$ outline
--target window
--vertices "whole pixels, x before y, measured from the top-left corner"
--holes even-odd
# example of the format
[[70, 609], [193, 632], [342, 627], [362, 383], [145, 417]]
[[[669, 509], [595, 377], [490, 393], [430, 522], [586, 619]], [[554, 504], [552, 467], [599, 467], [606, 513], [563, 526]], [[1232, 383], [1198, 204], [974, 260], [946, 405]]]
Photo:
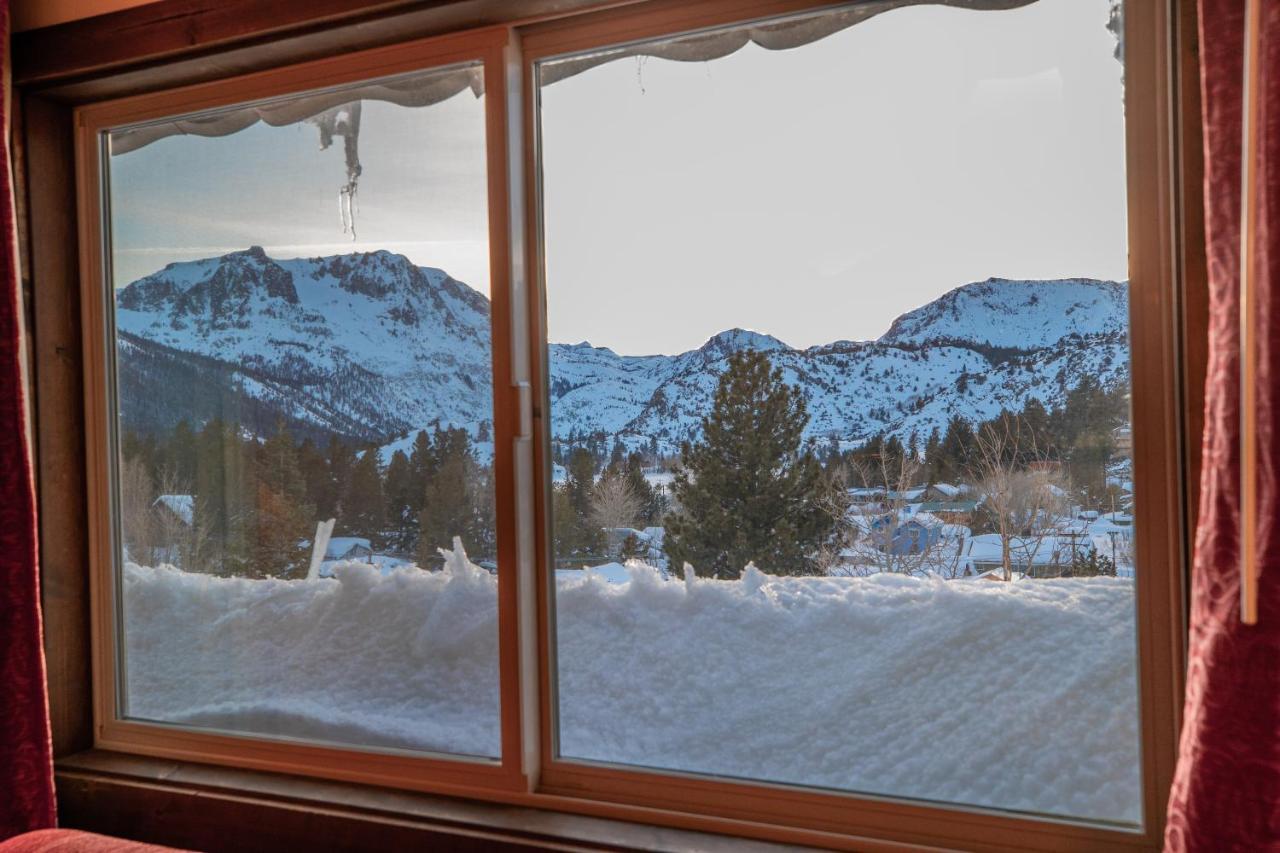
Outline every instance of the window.
[[1165, 162], [1166, 9], [1098, 0], [844, 4], [657, 1], [411, 42], [78, 110], [97, 739], [104, 747], [797, 841], [868, 836], [919, 844], [1149, 846], [1157, 839], [1171, 747], [1178, 635], [1167, 615], [1179, 585], [1173, 306]]
[[857, 7], [547, 58], [536, 64], [547, 309], [555, 602], [557, 747], [564, 760], [603, 762], [1137, 825], [1142, 823], [1137, 666], [1133, 462], [1125, 442], [1131, 433], [1122, 36], [1106, 0], [1041, 0], [998, 11], [927, 4], [866, 15]]
[[[498, 756], [499, 738], [496, 607], [497, 547], [493, 506], [493, 431], [482, 71], [479, 64], [380, 81], [391, 102], [343, 88], [109, 133], [106, 139], [115, 338], [123, 717], [351, 744]], [[277, 114], [308, 116], [307, 125], [271, 126]], [[315, 156], [332, 139], [341, 139], [343, 158]], [[359, 208], [359, 184], [379, 203]], [[217, 131], [173, 132], [192, 125]]]

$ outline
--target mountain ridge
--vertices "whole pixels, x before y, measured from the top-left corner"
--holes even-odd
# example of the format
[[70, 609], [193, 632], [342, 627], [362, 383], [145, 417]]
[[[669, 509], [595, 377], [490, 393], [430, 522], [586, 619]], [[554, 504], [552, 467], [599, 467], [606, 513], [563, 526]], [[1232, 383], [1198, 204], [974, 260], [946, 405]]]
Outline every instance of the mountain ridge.
[[[438, 424], [465, 428], [481, 441], [491, 430], [488, 298], [439, 268], [416, 266], [403, 256], [385, 251], [275, 260], [257, 246], [213, 258], [174, 263], [116, 292], [122, 408], [136, 429], [170, 428], [177, 420], [235, 419], [256, 435], [270, 434], [276, 419], [317, 438], [333, 433], [361, 442], [387, 443], [397, 436]], [[728, 355], [745, 348], [767, 350], [788, 381], [801, 386], [809, 405], [808, 439], [853, 445], [880, 433], [924, 438], [955, 414], [979, 421], [1036, 397], [1051, 408], [1087, 374], [1109, 387], [1128, 379], [1127, 284], [1082, 278], [1035, 281], [992, 278], [955, 287], [932, 302], [900, 315], [885, 334], [873, 341], [839, 341], [799, 349], [763, 332], [732, 328], [712, 336], [698, 348], [672, 355], [626, 356], [589, 344], [549, 344], [553, 439], [570, 443], [598, 433], [632, 448], [671, 452], [694, 436]]]

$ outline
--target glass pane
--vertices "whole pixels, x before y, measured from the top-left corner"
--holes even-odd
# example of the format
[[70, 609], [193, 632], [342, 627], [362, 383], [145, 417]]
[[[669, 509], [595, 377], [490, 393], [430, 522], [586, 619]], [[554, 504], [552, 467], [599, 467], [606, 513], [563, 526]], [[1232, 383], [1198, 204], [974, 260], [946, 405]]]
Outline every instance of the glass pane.
[[1142, 823], [1135, 643], [1122, 28], [1112, 0], [1042, 0], [1025, 3], [856, 4], [837, 11], [551, 59], [538, 65], [549, 344], [559, 750], [563, 757], [1127, 824]]
[[125, 716], [141, 720], [339, 744], [497, 756], [499, 748], [492, 400], [484, 101], [478, 64], [113, 131], [108, 136], [110, 259], [114, 296], [123, 676], [119, 701]]

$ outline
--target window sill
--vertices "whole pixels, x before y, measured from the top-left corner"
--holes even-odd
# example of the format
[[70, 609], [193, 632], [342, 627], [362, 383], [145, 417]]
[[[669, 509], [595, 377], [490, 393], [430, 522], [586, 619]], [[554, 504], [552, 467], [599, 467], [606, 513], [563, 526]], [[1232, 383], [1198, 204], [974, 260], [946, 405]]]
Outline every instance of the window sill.
[[443, 845], [455, 850], [534, 849], [765, 851], [789, 849], [777, 844], [527, 807], [452, 798], [89, 749], [58, 760], [55, 768], [61, 826], [204, 851], [304, 849], [353, 850], [382, 849], [429, 849]]

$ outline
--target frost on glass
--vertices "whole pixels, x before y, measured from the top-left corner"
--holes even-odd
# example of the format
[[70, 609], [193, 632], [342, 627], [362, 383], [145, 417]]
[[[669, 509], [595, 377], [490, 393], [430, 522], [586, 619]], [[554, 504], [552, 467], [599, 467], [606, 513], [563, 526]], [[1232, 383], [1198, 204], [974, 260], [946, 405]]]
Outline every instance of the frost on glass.
[[843, 10], [548, 60], [538, 66], [550, 377], [559, 749], [562, 757], [1128, 824], [1142, 823], [1135, 643], [1123, 85], [1120, 8], [1108, 0], [1041, 0], [1027, 3], [853, 4]]
[[492, 398], [484, 106], [479, 66], [466, 66], [115, 130], [107, 141], [116, 383], [123, 712], [131, 718], [212, 729], [344, 744], [496, 756], [499, 746]]

